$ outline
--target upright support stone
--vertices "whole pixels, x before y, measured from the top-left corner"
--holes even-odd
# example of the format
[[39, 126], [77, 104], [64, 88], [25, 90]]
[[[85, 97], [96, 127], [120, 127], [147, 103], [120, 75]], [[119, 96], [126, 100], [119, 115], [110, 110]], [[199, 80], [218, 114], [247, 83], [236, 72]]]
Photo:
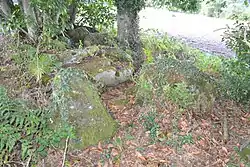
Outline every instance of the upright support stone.
[[97, 143], [102, 140], [109, 139], [114, 133], [116, 129], [116, 123], [107, 111], [103, 105], [96, 89], [86, 76], [79, 72], [75, 69], [68, 68], [61, 71], [55, 77], [53, 90], [53, 94], [57, 99], [61, 99], [58, 106], [58, 113], [60, 113], [59, 119], [55, 119], [57, 123], [65, 121], [74, 127], [76, 131], [76, 139], [71, 141], [71, 148], [82, 149], [86, 147]]

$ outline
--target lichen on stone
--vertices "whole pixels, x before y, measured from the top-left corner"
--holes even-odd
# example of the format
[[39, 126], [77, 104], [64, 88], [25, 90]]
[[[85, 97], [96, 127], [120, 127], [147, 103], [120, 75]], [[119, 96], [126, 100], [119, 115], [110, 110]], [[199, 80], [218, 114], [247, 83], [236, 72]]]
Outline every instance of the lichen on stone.
[[[58, 121], [58, 123], [65, 121], [74, 127], [76, 131], [76, 139], [71, 141], [71, 148], [81, 149], [94, 144], [97, 144], [99, 141], [109, 139], [113, 135], [116, 130], [116, 123], [104, 107], [100, 98], [97, 90], [93, 84], [83, 75], [77, 75], [82, 72], [80, 72], [75, 69], [68, 69], [64, 69], [70, 71], [64, 76], [65, 72], [59, 72], [55, 78], [59, 78], [59, 82], [55, 85], [54, 83], [53, 94], [60, 94], [59, 98], [64, 98], [63, 104], [58, 105], [58, 112], [67, 114], [60, 115], [62, 116]], [[66, 84], [69, 88], [62, 92], [62, 87]], [[67, 116], [66, 120], [62, 118], [63, 115]]]

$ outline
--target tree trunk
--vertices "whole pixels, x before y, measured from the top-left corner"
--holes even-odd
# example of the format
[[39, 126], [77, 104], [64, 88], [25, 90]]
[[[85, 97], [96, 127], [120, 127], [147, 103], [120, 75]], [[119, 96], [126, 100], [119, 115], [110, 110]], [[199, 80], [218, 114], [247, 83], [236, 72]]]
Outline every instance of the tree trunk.
[[22, 0], [23, 9], [26, 19], [27, 24], [26, 22], [26, 24], [28, 32], [29, 37], [34, 40], [36, 40], [37, 36], [36, 32], [37, 32], [36, 16], [35, 15], [34, 11], [31, 6], [29, 0]]
[[68, 9], [68, 14], [70, 18], [69, 20], [69, 24], [73, 25], [75, 21], [77, 10], [77, 0], [73, 0], [71, 4]]
[[5, 19], [9, 17], [11, 14], [11, 7], [13, 4], [14, 3], [10, 0], [0, 0], [0, 10], [2, 14], [2, 15]]
[[138, 12], [132, 12], [125, 9], [120, 9], [118, 8], [117, 18], [118, 34], [118, 40], [120, 45], [126, 49], [126, 48], [130, 49], [134, 52], [133, 55], [133, 59], [136, 70], [139, 70], [144, 60], [144, 53], [142, 49], [142, 46], [139, 35], [139, 17]]

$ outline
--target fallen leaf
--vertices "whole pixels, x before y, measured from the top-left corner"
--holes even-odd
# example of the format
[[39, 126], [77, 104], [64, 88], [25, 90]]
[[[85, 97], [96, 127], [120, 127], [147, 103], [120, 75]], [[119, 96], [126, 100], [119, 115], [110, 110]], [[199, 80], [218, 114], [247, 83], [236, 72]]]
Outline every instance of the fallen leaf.
[[226, 159], [224, 162], [227, 164], [230, 160], [231, 159]]
[[224, 147], [222, 147], [222, 150], [226, 153], [228, 153], [227, 149]]
[[137, 144], [131, 141], [126, 141], [127, 146], [128, 145], [137, 146]]
[[98, 162], [98, 167], [102, 167], [102, 166], [101, 162]]
[[107, 148], [113, 148], [115, 146], [112, 144], [108, 144]]
[[117, 151], [118, 150], [113, 148], [111, 152], [111, 153], [112, 156], [116, 156], [120, 153]]
[[108, 167], [109, 165], [109, 164], [106, 160], [103, 166], [104, 167]]
[[155, 155], [152, 153], [148, 153], [147, 156], [147, 158], [155, 158]]
[[146, 161], [146, 158], [143, 156], [142, 155], [140, 152], [136, 151], [136, 156], [143, 161]]
[[101, 142], [99, 142], [98, 144], [98, 148], [101, 152], [103, 150], [101, 144]]
[[190, 153], [193, 155], [198, 155], [202, 153], [199, 151], [194, 152]]
[[111, 159], [109, 159], [109, 167], [113, 167], [113, 163]]
[[167, 152], [171, 150], [168, 148], [162, 148], [161, 150], [165, 152]]

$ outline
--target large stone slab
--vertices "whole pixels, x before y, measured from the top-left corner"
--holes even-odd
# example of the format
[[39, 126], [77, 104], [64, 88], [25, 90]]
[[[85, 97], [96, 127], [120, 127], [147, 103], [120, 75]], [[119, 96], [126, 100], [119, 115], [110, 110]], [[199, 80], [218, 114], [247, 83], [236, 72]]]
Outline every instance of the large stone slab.
[[66, 67], [68, 66], [83, 70], [97, 82], [102, 84], [104, 86], [115, 86], [126, 81], [130, 80], [133, 74], [134, 70], [132, 64], [132, 59], [130, 55], [124, 51], [118, 48], [112, 47], [102, 46], [98, 46], [94, 45], [83, 49], [79, 49], [65, 52], [61, 55], [61, 59]]
[[58, 112], [56, 120], [58, 124], [59, 123], [65, 122], [71, 125], [75, 128], [76, 132], [76, 139], [71, 140], [71, 147], [78, 149], [84, 148], [90, 145], [97, 144], [99, 141], [108, 139], [112, 136], [116, 129], [116, 123], [104, 107], [100, 98], [97, 90], [91, 82], [87, 79], [86, 75], [75, 69], [69, 68], [61, 71], [55, 76], [53, 90], [53, 96], [58, 102]]

